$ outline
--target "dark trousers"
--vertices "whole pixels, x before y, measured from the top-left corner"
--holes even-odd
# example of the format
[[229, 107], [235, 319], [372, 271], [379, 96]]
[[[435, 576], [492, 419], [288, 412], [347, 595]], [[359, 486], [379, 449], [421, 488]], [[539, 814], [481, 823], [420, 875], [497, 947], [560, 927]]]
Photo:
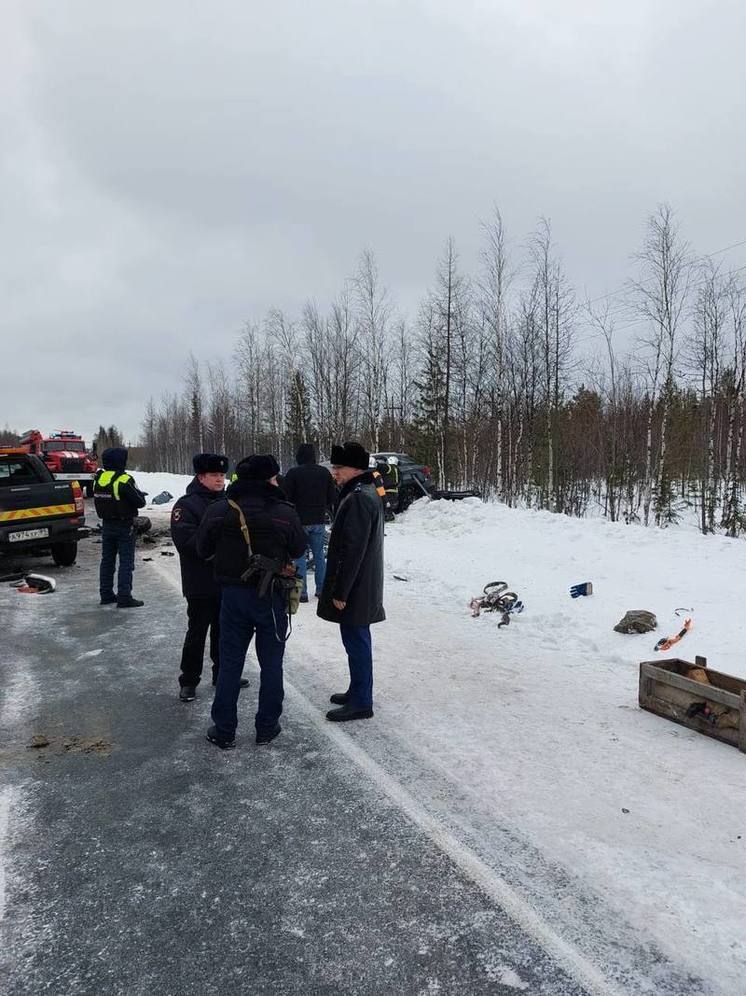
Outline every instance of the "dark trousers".
[[200, 682], [203, 666], [203, 659], [208, 630], [210, 635], [209, 650], [213, 666], [212, 671], [214, 681], [217, 675], [219, 666], [219, 641], [220, 631], [219, 624], [221, 603], [219, 596], [214, 598], [194, 597], [187, 597], [187, 612], [188, 624], [182, 652], [180, 682], [181, 686], [197, 686]]
[[359, 708], [372, 708], [373, 674], [372, 649], [370, 626], [355, 626], [340, 624], [341, 638], [348, 656], [350, 676], [350, 704]]
[[260, 685], [255, 723], [258, 732], [269, 732], [274, 728], [281, 714], [284, 695], [283, 676], [284, 639], [287, 627], [287, 618], [284, 598], [279, 595], [259, 597], [256, 588], [234, 585], [224, 585], [222, 591], [220, 621], [220, 664], [216, 690], [211, 712], [212, 719], [220, 735], [229, 739], [234, 737], [237, 726], [237, 705], [240, 689], [240, 681], [249, 644], [256, 633], [256, 649], [260, 670]]
[[100, 595], [102, 599], [111, 598], [114, 594], [113, 585], [117, 555], [119, 559], [117, 586], [117, 597], [120, 602], [131, 597], [135, 547], [135, 535], [132, 521], [103, 520], [101, 536], [102, 544], [102, 555], [100, 567]]

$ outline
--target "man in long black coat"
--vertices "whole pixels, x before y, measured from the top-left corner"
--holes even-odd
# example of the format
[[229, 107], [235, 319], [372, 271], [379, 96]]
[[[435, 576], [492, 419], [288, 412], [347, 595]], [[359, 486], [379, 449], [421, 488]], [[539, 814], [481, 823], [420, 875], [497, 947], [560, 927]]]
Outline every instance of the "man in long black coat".
[[350, 442], [332, 448], [331, 459], [333, 476], [341, 489], [327, 554], [327, 571], [317, 613], [322, 618], [339, 624], [342, 641], [348, 656], [350, 683], [346, 692], [333, 694], [330, 701], [339, 707], [327, 712], [327, 719], [338, 722], [373, 717], [373, 666], [370, 625], [385, 619], [383, 604], [383, 550], [384, 520], [383, 507], [369, 469], [369, 454], [359, 443]]
[[213, 502], [224, 497], [225, 475], [228, 469], [228, 459], [223, 455], [204, 453], [193, 456], [195, 476], [186, 489], [186, 494], [175, 503], [171, 515], [171, 535], [180, 558], [182, 591], [187, 603], [188, 625], [182, 652], [179, 681], [181, 701], [188, 702], [194, 700], [201, 678], [205, 645], [209, 630], [212, 667], [212, 685], [216, 684], [219, 665], [219, 640], [220, 588], [215, 580], [213, 566], [198, 556], [196, 548], [197, 530], [206, 511]]

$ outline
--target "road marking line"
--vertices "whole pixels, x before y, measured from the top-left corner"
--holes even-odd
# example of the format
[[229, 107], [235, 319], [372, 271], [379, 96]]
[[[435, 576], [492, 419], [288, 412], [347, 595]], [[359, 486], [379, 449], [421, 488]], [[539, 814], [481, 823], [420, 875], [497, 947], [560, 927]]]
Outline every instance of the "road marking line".
[[293, 685], [285, 679], [285, 687], [307, 718], [379, 787], [398, 807], [443, 852], [526, 933], [530, 935], [565, 971], [593, 996], [623, 996], [622, 990], [617, 989], [590, 961], [557, 934], [523, 898], [491, 868], [425, 809], [410, 793], [347, 734], [329, 722], [321, 712]]
[[[474, 852], [427, 811], [410, 793], [347, 734], [332, 723], [286, 678], [284, 682], [286, 691], [316, 728], [333, 743], [387, 795], [407, 817], [426, 834], [436, 847], [444, 853], [527, 934], [580, 985], [592, 996], [625, 996], [624, 992], [607, 979], [602, 972], [544, 921], [540, 914]], [[154, 569], [177, 590], [181, 591], [180, 580], [154, 561]]]
[[0, 792], [0, 921], [4, 920], [5, 910], [6, 884], [5, 859], [5, 847], [8, 834], [10, 810], [11, 803], [14, 792], [12, 788], [9, 787]]

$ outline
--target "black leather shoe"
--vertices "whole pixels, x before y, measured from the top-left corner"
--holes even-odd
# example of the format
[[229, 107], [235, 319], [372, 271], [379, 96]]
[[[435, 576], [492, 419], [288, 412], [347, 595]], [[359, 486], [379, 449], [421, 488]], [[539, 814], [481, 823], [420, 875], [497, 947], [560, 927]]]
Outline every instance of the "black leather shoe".
[[206, 736], [207, 741], [217, 746], [223, 750], [227, 750], [235, 748], [235, 738], [228, 739], [219, 734], [215, 726], [211, 726], [208, 730]]
[[336, 709], [331, 710], [326, 713], [326, 718], [333, 722], [341, 722], [362, 719], [372, 718], [374, 714], [372, 708], [364, 709], [348, 704]]
[[100, 605], [104, 605], [115, 604], [117, 601], [117, 596], [115, 595], [105, 597], [101, 597], [100, 601]]
[[183, 702], [193, 701], [196, 697], [196, 686], [185, 685], [180, 688], [179, 698]]
[[307, 594], [301, 594], [299, 601], [304, 604], [309, 602], [309, 598]]
[[272, 742], [281, 732], [281, 727], [278, 722], [275, 728], [269, 731], [257, 731], [256, 738], [256, 745], [266, 745]]
[[350, 698], [350, 694], [349, 690], [343, 693], [335, 693], [330, 696], [330, 702], [337, 705], [345, 705], [349, 702]]
[[116, 601], [119, 608], [123, 608], [140, 607], [144, 605], [144, 601], [140, 600], [130, 597], [130, 598]]

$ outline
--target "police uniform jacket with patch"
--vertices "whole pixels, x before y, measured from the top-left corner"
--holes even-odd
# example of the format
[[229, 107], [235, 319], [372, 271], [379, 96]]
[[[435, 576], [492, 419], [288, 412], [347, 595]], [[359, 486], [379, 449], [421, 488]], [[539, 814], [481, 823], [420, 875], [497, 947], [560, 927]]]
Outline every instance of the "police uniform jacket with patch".
[[198, 555], [204, 559], [213, 558], [214, 577], [218, 584], [242, 585], [241, 576], [247, 569], [248, 552], [238, 513], [229, 503], [229, 499], [238, 504], [244, 515], [249, 532], [252, 552], [280, 561], [285, 564], [300, 556], [306, 551], [308, 539], [296, 512], [280, 488], [265, 481], [246, 480], [239, 478], [228, 487], [224, 497], [209, 506], [197, 531], [196, 548]]
[[[317, 611], [320, 617], [329, 621], [355, 626], [363, 626], [385, 620], [383, 593], [383, 554], [384, 520], [383, 506], [375, 487], [372, 473], [368, 471], [348, 482], [341, 491], [328, 549], [326, 576]], [[340, 611], [333, 604], [333, 600], [346, 602], [346, 608]]]
[[215, 492], [208, 489], [195, 477], [187, 487], [185, 495], [178, 499], [173, 508], [171, 515], [171, 533], [174, 544], [179, 554], [182, 580], [182, 591], [185, 598], [218, 598], [220, 593], [214, 577], [213, 565], [198, 556], [196, 546], [197, 530], [207, 509], [215, 502], [225, 498], [224, 490]]

